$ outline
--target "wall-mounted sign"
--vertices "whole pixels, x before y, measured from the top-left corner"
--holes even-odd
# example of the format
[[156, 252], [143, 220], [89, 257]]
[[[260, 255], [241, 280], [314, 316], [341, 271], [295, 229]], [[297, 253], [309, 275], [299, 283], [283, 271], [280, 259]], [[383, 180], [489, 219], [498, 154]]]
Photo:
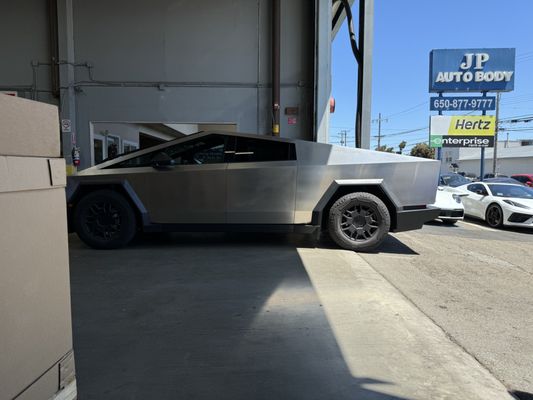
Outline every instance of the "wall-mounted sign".
[[72, 130], [72, 124], [70, 119], [61, 119], [61, 131], [64, 133], [70, 133]]
[[486, 111], [495, 110], [496, 106], [496, 98], [492, 96], [481, 97], [483, 96], [469, 97], [464, 96], [460, 97], [431, 97], [430, 102], [430, 111]]
[[431, 116], [430, 129], [430, 147], [492, 147], [494, 144], [494, 138], [496, 121], [494, 116], [442, 116]]
[[510, 91], [514, 89], [515, 60], [515, 48], [499, 48], [497, 49], [439, 49], [430, 51], [430, 73], [429, 92], [459, 92]]
[[297, 107], [286, 107], [285, 110], [285, 115], [298, 115], [299, 113], [299, 108]]

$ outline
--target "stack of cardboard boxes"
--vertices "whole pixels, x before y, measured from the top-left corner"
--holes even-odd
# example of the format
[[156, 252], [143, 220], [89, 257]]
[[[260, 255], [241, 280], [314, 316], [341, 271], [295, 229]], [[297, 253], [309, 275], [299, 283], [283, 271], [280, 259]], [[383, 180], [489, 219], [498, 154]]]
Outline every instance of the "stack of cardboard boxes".
[[60, 156], [60, 139], [57, 107], [46, 104], [0, 94], [0, 399], [48, 399], [55, 398], [74, 399], [76, 394], [72, 340], [65, 189], [66, 179], [64, 160]]

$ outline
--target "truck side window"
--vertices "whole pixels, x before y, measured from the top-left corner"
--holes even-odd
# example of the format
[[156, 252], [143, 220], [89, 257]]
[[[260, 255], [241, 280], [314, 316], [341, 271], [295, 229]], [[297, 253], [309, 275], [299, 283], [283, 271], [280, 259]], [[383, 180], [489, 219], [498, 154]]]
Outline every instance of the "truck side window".
[[293, 143], [280, 142], [267, 140], [249, 138], [237, 137], [235, 153], [232, 162], [258, 162], [295, 160], [296, 156], [295, 147]]

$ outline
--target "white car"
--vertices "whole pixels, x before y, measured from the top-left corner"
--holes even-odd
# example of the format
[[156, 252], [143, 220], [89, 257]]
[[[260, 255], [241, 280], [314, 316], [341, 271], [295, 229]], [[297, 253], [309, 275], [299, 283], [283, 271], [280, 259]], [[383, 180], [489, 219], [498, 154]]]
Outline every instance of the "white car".
[[464, 209], [461, 198], [467, 196], [467, 194], [458, 192], [456, 193], [449, 191], [439, 185], [436, 195], [436, 201], [432, 206], [439, 208], [441, 210], [437, 219], [440, 219], [444, 224], [451, 225], [464, 218]]
[[491, 227], [498, 228], [502, 226], [528, 227], [533, 228], [533, 189], [527, 187], [519, 184], [501, 183], [491, 183], [478, 182], [464, 185], [457, 188], [467, 194], [463, 199], [465, 214], [469, 216], [479, 218], [487, 222]]

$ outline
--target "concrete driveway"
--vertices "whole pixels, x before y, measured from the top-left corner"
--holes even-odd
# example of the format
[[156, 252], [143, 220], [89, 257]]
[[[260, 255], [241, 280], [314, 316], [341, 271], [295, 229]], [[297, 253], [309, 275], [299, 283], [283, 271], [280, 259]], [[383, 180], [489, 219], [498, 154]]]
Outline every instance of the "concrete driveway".
[[[318, 247], [311, 238], [303, 236], [269, 235], [177, 234], [142, 237], [124, 250], [98, 251], [87, 248], [72, 234], [70, 238], [72, 301], [79, 398], [84, 399], [288, 399], [511, 399], [505, 387], [458, 345], [359, 255], [334, 248]], [[416, 257], [417, 251], [391, 237], [382, 252], [381, 257]]]

